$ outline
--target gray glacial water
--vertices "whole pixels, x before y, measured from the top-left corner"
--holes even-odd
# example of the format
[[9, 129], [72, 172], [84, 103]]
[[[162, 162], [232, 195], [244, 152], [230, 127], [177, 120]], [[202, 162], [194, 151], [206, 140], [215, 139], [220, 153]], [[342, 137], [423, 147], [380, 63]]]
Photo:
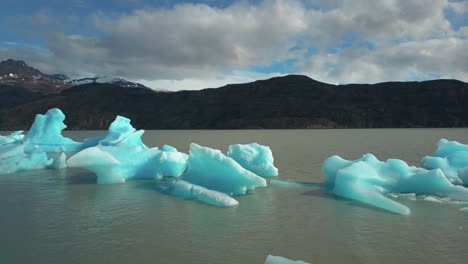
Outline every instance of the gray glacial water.
[[[219, 208], [158, 193], [152, 181], [130, 181], [124, 184], [110, 185], [97, 185], [92, 172], [76, 169], [30, 171], [0, 176], [0, 263], [113, 263], [199, 263], [252, 264], [263, 263], [268, 253], [318, 264], [345, 263], [468, 263], [468, 213], [459, 211], [459, 206], [401, 199], [412, 211], [411, 216], [401, 216], [330, 195], [321, 190], [285, 189], [273, 187], [259, 188], [248, 195], [236, 198], [241, 204], [231, 208]], [[230, 144], [257, 142], [271, 147], [280, 173], [278, 179], [306, 182], [322, 182], [323, 176], [320, 167], [323, 159], [336, 154], [348, 159], [356, 159], [370, 151], [380, 159], [395, 158], [402, 159], [413, 165], [417, 165], [421, 157], [432, 153], [439, 138], [443, 137], [468, 143], [468, 129], [363, 129], [359, 130], [219, 130], [147, 131], [143, 139], [148, 146], [161, 146], [167, 143], [187, 153], [190, 141], [225, 151]], [[64, 134], [77, 140], [97, 135], [104, 135], [105, 131], [69, 131]]]

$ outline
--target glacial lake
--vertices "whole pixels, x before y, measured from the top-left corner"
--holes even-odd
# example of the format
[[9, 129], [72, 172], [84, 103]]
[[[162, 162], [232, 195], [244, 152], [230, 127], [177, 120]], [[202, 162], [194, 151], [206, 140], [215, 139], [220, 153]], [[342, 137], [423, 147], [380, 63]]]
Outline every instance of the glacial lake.
[[[400, 199], [413, 213], [409, 216], [402, 216], [329, 195], [322, 190], [288, 189], [273, 187], [258, 188], [248, 195], [236, 197], [240, 204], [231, 208], [219, 208], [158, 193], [152, 180], [140, 180], [114, 185], [97, 185], [93, 173], [78, 169], [32, 171], [0, 176], [0, 263], [59, 263], [118, 264], [122, 263], [263, 264], [268, 254], [303, 260], [314, 264], [351, 263], [380, 263], [468, 263], [468, 213], [459, 211], [460, 206], [418, 200]], [[422, 157], [433, 153], [440, 137], [468, 143], [468, 129], [351, 129], [347, 130], [209, 130], [147, 131], [142, 139], [146, 145], [153, 147], [169, 144], [187, 153], [191, 142], [225, 151], [230, 144], [257, 142], [271, 147], [280, 174], [276, 179], [318, 183], [322, 181], [321, 163], [328, 157], [337, 154], [347, 159], [356, 159], [369, 152], [381, 159], [396, 158], [403, 159], [411, 165], [417, 165]], [[106, 131], [68, 131], [63, 134], [76, 140], [99, 135], [104, 135]]]

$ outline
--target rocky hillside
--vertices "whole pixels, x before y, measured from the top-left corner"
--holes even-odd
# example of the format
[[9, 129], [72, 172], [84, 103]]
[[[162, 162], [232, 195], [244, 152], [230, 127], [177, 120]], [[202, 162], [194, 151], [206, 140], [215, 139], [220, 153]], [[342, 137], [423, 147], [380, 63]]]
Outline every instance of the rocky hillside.
[[369, 85], [365, 84], [333, 85], [319, 82], [302, 75], [291, 75], [248, 83], [228, 85], [223, 87], [198, 91], [183, 91], [168, 93], [153, 91], [149, 89], [137, 89], [106, 84], [86, 84], [73, 87], [58, 94], [45, 96], [26, 103], [0, 110], [0, 130], [28, 129], [37, 113], [45, 113], [47, 109], [59, 106], [67, 116], [66, 124], [72, 129], [106, 129], [118, 113], [131, 119], [135, 127], [147, 129], [224, 129], [257, 128], [379, 128], [402, 127], [468, 127], [468, 84], [460, 81], [452, 80], [439, 80], [420, 82], [392, 82]]
[[65, 89], [71, 87], [72, 85], [59, 79], [54, 75], [51, 76], [44, 74], [37, 69], [29, 66], [23, 61], [19, 61], [8, 59], [0, 62], [0, 85], [20, 87], [29, 91], [37, 93], [50, 94], [55, 94], [59, 93]]

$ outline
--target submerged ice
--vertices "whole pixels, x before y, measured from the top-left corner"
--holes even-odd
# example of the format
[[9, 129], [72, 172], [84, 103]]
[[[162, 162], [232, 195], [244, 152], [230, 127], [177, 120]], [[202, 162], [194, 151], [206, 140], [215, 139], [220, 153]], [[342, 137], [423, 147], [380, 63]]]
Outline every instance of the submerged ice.
[[234, 206], [239, 204], [237, 200], [226, 194], [199, 186], [195, 185], [183, 180], [166, 179], [158, 182], [156, 188], [161, 192], [170, 195], [184, 198], [189, 199], [194, 199], [199, 201], [205, 203], [216, 206], [223, 207], [227, 207]]
[[280, 256], [276, 256], [268, 255], [266, 260], [265, 263], [266, 264], [311, 264], [300, 260], [291, 260]]

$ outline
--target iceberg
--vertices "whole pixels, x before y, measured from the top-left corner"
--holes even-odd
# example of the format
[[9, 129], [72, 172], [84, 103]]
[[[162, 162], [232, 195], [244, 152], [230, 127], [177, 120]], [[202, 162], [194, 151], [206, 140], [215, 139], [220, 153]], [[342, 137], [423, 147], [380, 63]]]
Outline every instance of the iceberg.
[[178, 152], [175, 148], [168, 146], [164, 146], [162, 150], [145, 146], [141, 138], [145, 130], [137, 130], [130, 125], [130, 120], [124, 117], [118, 116], [110, 126], [106, 136], [97, 141], [97, 146], [89, 147], [82, 150], [68, 159], [67, 164], [71, 167], [81, 167], [92, 171], [96, 174], [98, 183], [106, 184], [117, 183], [122, 183], [129, 179], [157, 179], [165, 177], [178, 177], [186, 170], [188, 154]]
[[190, 154], [188, 159], [187, 170], [183, 176], [183, 180], [198, 185], [230, 195], [239, 195], [246, 194], [247, 191], [255, 189], [257, 187], [266, 186], [266, 180], [263, 178], [245, 169], [234, 160], [231, 158], [225, 155], [218, 150], [200, 146], [194, 143], [190, 144]]
[[324, 161], [322, 168], [326, 178], [324, 185], [327, 188], [334, 194], [339, 196], [369, 204], [398, 214], [406, 215], [410, 215], [410, 209], [402, 204], [388, 198], [385, 194], [390, 193], [409, 193], [422, 194], [443, 197], [448, 197], [459, 200], [468, 200], [468, 189], [452, 184], [440, 169], [428, 170], [407, 165], [404, 161], [396, 159], [390, 159], [385, 162], [378, 160], [373, 154], [366, 154], [361, 159], [350, 161], [344, 159], [338, 156], [333, 156]]
[[437, 144], [437, 149], [433, 155], [424, 157], [421, 161], [421, 166], [427, 169], [439, 169], [443, 171], [443, 172], [452, 183], [457, 184], [464, 185], [468, 185], [468, 145], [462, 144], [456, 141], [448, 141], [447, 139], [441, 138]]
[[280, 256], [276, 256], [268, 255], [267, 260], [266, 258], [265, 264], [311, 264], [306, 262], [300, 260], [296, 260], [296, 261], [285, 258]]
[[234, 206], [239, 204], [237, 200], [223, 193], [216, 191], [210, 190], [200, 186], [189, 183], [183, 180], [166, 179], [158, 181], [157, 185], [157, 189], [162, 193], [178, 197], [189, 199], [194, 199], [204, 203], [216, 206], [223, 207], [229, 207]]
[[82, 150], [82, 143], [74, 141], [69, 138], [63, 137], [61, 133], [67, 126], [63, 123], [65, 116], [60, 109], [54, 108], [47, 111], [46, 115], [39, 114], [37, 115], [33, 124], [22, 142], [26, 145], [25, 150], [28, 152], [32, 150], [38, 145], [43, 151], [48, 152], [65, 151], [69, 152]]
[[255, 143], [243, 145], [241, 144], [230, 145], [228, 149], [227, 156], [233, 159], [238, 163], [244, 168], [262, 177], [269, 177], [278, 176], [278, 169], [274, 165], [274, 160], [270, 147], [261, 145]]

